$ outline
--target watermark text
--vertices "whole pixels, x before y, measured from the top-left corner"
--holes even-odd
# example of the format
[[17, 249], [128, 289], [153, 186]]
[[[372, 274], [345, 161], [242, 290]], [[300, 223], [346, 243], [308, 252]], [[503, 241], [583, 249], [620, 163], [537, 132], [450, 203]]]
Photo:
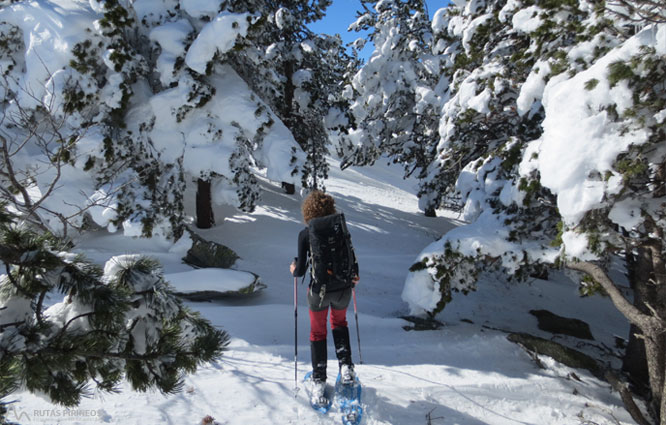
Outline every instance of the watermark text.
[[40, 409], [18, 409], [12, 406], [9, 410], [14, 415], [14, 420], [35, 423], [51, 423], [55, 421], [62, 423], [69, 421], [86, 422], [101, 422], [104, 418], [104, 412], [102, 409], [62, 408]]

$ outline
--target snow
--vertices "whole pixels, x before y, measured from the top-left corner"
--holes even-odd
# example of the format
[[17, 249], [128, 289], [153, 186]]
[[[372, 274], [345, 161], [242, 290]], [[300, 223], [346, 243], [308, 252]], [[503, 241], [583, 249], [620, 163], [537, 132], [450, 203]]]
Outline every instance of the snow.
[[160, 74], [160, 81], [164, 86], [168, 86], [174, 79], [173, 75], [176, 59], [185, 52], [185, 42], [188, 36], [193, 30], [192, 25], [185, 19], [174, 22], [170, 22], [155, 28], [150, 32], [150, 39], [156, 42], [160, 45], [162, 52], [157, 60], [157, 69]]
[[[203, 107], [190, 111], [186, 119], [179, 122], [174, 116], [179, 107], [187, 103], [189, 88], [184, 84], [157, 94], [150, 99], [150, 105], [156, 120], [152, 135], [155, 145], [167, 160], [176, 161], [182, 154], [183, 139], [186, 143], [183, 164], [186, 171], [195, 177], [211, 171], [231, 179], [233, 178], [229, 161], [220, 159], [230, 157], [237, 145], [237, 137], [243, 136], [252, 140], [260, 127], [272, 120], [273, 124], [267, 130], [263, 145], [255, 154], [264, 167], [267, 167], [267, 177], [275, 181], [295, 182], [289, 165], [292, 155], [291, 148], [297, 146], [296, 141], [281, 121], [251, 91], [247, 85], [229, 65], [222, 65], [220, 71], [220, 76], [212, 76], [211, 80], [217, 93], [224, 93], [224, 96], [215, 96]], [[226, 186], [222, 183], [216, 183], [221, 185], [214, 195], [216, 202], [235, 204], [235, 189], [233, 194], [226, 192]], [[209, 133], [220, 133], [220, 139], [211, 144]], [[257, 111], [262, 105], [268, 112], [258, 116]]]
[[410, 314], [417, 315], [421, 315], [428, 311], [434, 311], [441, 298], [440, 289], [440, 284], [434, 281], [428, 271], [424, 269], [410, 274], [407, 277], [401, 298], [410, 305]]
[[597, 256], [589, 252], [589, 243], [587, 235], [571, 231], [567, 231], [562, 234], [563, 247], [566, 247], [566, 252], [567, 256], [583, 261], [597, 260]]
[[448, 23], [447, 10], [446, 8], [439, 8], [435, 13], [432, 20], [432, 29], [434, 33], [441, 32], [445, 30]]
[[520, 94], [516, 102], [519, 115], [523, 115], [533, 109], [535, 100], [541, 100], [546, 84], [545, 78], [549, 76], [551, 70], [550, 63], [543, 61], [538, 61], [533, 68], [533, 70], [530, 74], [521, 88]]
[[518, 0], [508, 0], [504, 6], [503, 6], [498, 15], [498, 20], [501, 22], [506, 23], [508, 18], [512, 14], [514, 10], [521, 6], [521, 2]]
[[656, 37], [656, 44], [655, 48], [657, 53], [662, 55], [666, 55], [666, 26], [662, 25], [658, 27]]
[[543, 10], [536, 6], [531, 6], [514, 13], [512, 20], [512, 24], [514, 29], [520, 32], [530, 33], [535, 31], [543, 23], [539, 17], [539, 13]]
[[81, 315], [92, 312], [92, 308], [88, 305], [83, 304], [79, 302], [74, 298], [66, 297], [64, 301], [53, 305], [44, 312], [46, 319], [56, 325], [58, 329], [61, 329], [70, 322], [69, 329], [74, 330], [80, 329], [86, 331], [90, 329], [87, 317], [80, 317]]
[[189, 293], [203, 291], [229, 292], [238, 291], [247, 287], [254, 282], [255, 276], [250, 273], [227, 269], [209, 268], [166, 274], [165, 278], [178, 293]]
[[213, 15], [219, 11], [221, 0], [188, 0], [186, 1], [182, 1], [181, 5], [186, 12], [191, 16], [197, 18], [204, 16], [208, 16]]
[[[614, 121], [608, 114], [606, 107], [615, 105], [619, 113], [632, 105], [631, 92], [623, 80], [611, 88], [607, 79], [608, 66], [617, 61], [627, 61], [640, 51], [641, 46], [656, 44], [657, 29], [651, 28], [643, 31], [601, 58], [588, 69], [571, 78], [564, 76], [551, 79], [544, 89], [543, 102], [546, 114], [543, 126], [544, 131], [538, 151], [538, 165], [541, 175], [541, 184], [547, 187], [557, 195], [557, 206], [566, 224], [574, 227], [581, 220], [587, 211], [603, 207], [607, 196], [617, 194], [621, 187], [621, 174], [613, 168], [617, 156], [633, 145], [639, 145], [647, 142], [647, 131], [640, 129], [629, 128], [626, 132], [621, 130], [623, 123]], [[586, 89], [586, 82], [597, 79], [598, 83], [592, 90]], [[586, 95], [571, 97], [571, 93], [582, 93]]]
[[114, 256], [105, 263], [104, 268], [104, 276], [114, 276], [126, 269], [127, 265], [134, 261], [138, 260], [142, 256], [139, 254], [129, 254], [125, 255]]
[[642, 223], [643, 219], [641, 215], [641, 203], [634, 199], [625, 199], [614, 204], [607, 216], [615, 223], [627, 230], [633, 229]]
[[476, 32], [479, 26], [484, 25], [488, 20], [492, 19], [492, 14], [486, 14], [478, 17], [474, 19], [469, 23], [465, 23], [465, 28], [462, 32], [463, 35], [462, 40], [463, 46], [468, 52], [470, 49], [470, 43]]
[[[573, 370], [540, 356], [546, 368], [540, 370], [523, 350], [508, 341], [504, 333], [491, 328], [529, 332], [547, 338], [551, 335], [538, 330], [530, 309], [545, 308], [567, 317], [576, 317], [589, 322], [596, 341], [613, 347], [613, 335], [628, 335], [628, 325], [605, 298], [581, 299], [574, 283], [562, 276], [518, 286], [505, 284], [485, 276], [482, 290], [457, 299], [437, 318], [447, 324], [438, 331], [408, 332], [401, 328], [409, 323], [397, 317], [410, 312], [401, 297], [405, 277], [421, 248], [456, 226], [454, 219], [425, 217], [419, 211], [415, 194], [416, 180], [402, 181], [400, 169], [381, 160], [371, 168], [349, 168], [343, 172], [331, 161], [331, 177], [325, 184], [347, 218], [361, 270], [361, 282], [357, 288], [358, 318], [364, 364], [359, 364], [355, 322], [351, 307], [348, 315], [356, 370], [363, 385], [364, 423], [369, 425], [422, 424], [426, 414], [447, 419], [445, 423], [506, 425], [525, 424], [558, 425], [577, 422], [634, 424], [609, 386], [581, 370]], [[207, 364], [186, 378], [182, 394], [135, 393], [124, 383], [119, 394], [97, 394], [83, 400], [77, 410], [92, 412], [105, 423], [141, 424], [152, 423], [198, 424], [208, 414], [224, 425], [244, 425], [250, 423], [306, 424], [340, 424], [335, 408], [325, 417], [311, 410], [300, 380], [310, 368], [308, 311], [305, 299], [306, 286], [298, 280], [298, 392], [294, 391], [294, 329], [293, 280], [287, 268], [296, 251], [297, 234], [303, 227], [300, 211], [301, 196], [288, 196], [267, 180], [262, 180], [262, 201], [254, 214], [241, 213], [226, 205], [214, 208], [219, 225], [200, 232], [204, 238], [226, 244], [241, 256], [235, 267], [259, 274], [267, 287], [261, 294], [246, 299], [186, 304], [231, 334], [231, 343], [221, 360]], [[208, 287], [222, 281], [220, 271], [194, 270], [180, 261], [189, 237], [173, 248], [153, 240], [128, 238], [100, 231], [79, 241], [76, 248], [100, 264], [117, 255], [145, 254], [161, 260], [169, 282]], [[53, 409], [64, 414], [58, 419], [61, 424], [88, 424], [90, 419], [63, 416], [68, 411], [26, 391], [13, 394], [18, 412], [26, 412], [31, 419], [39, 409]], [[336, 364], [333, 348], [329, 342], [329, 379], [334, 379]], [[186, 205], [193, 205], [194, 194], [188, 191]], [[582, 381], [567, 378], [574, 371]], [[481, 233], [476, 243], [485, 243]], [[429, 293], [416, 291], [415, 296]]]
[[[332, 159], [327, 189], [347, 218], [361, 268], [357, 322], [349, 315], [353, 341], [359, 324], [365, 362], [356, 368], [364, 387], [365, 424], [422, 424], [427, 413], [453, 424], [558, 424], [579, 422], [633, 424], [618, 395], [587, 372], [575, 370], [581, 381], [569, 379], [572, 370], [541, 356], [545, 369], [538, 369], [528, 355], [506, 339], [504, 330], [528, 332], [549, 338], [554, 336], [538, 330], [529, 309], [541, 308], [588, 321], [599, 346], [613, 347], [615, 335], [628, 335], [628, 324], [605, 298], [580, 299], [575, 283], [555, 272], [549, 281], [536, 280], [520, 286], [506, 284], [490, 275], [481, 276], [482, 290], [457, 299], [436, 317], [447, 325], [438, 331], [406, 332], [401, 314], [421, 314], [437, 305], [439, 288], [428, 271], [406, 272], [417, 260], [442, 254], [444, 244], [455, 240], [462, 255], [499, 257], [511, 273], [521, 259], [504, 257], [519, 251], [531, 259], [553, 261], [560, 249], [509, 242], [501, 217], [492, 213], [484, 200], [498, 190], [503, 205], [523, 201], [514, 184], [497, 179], [497, 161], [467, 167], [457, 184], [467, 201], [461, 219], [475, 220], [474, 226], [461, 224], [450, 211], [438, 211], [440, 218], [427, 218], [419, 211], [416, 179], [401, 180], [402, 170], [378, 160], [375, 166], [362, 169], [351, 167], [343, 173]], [[140, 219], [123, 223], [124, 235], [95, 231], [77, 240], [77, 250], [104, 267], [108, 276], [116, 274], [125, 263], [145, 254], [161, 261], [168, 281], [180, 290], [225, 290], [245, 285], [256, 272], [268, 288], [252, 298], [186, 304], [232, 336], [231, 343], [222, 359], [205, 365], [185, 379], [185, 391], [175, 395], [135, 393], [124, 383], [119, 394], [92, 394], [77, 409], [96, 413], [104, 422], [133, 424], [156, 423], [197, 424], [207, 414], [226, 424], [269, 423], [340, 423], [336, 415], [317, 416], [294, 382], [293, 279], [288, 270], [303, 225], [300, 210], [303, 193], [288, 197], [275, 182], [296, 180], [289, 166], [296, 143], [289, 130], [229, 66], [220, 66], [209, 81], [217, 93], [205, 106], [189, 112], [183, 120], [176, 119], [180, 108], [189, 104], [188, 74], [173, 75], [177, 59], [184, 56], [187, 67], [204, 75], [212, 58], [231, 49], [257, 16], [219, 12], [220, 0], [138, 0], [132, 3], [139, 17], [155, 27], [148, 36], [161, 47], [157, 70], [165, 90], [143, 104], [134, 104], [130, 116], [155, 117], [155, 124], [147, 136], [164, 162], [181, 160], [189, 178], [214, 172], [232, 180], [229, 159], [241, 140], [253, 141], [260, 131], [267, 133], [261, 144], [252, 145], [263, 197], [251, 215], [225, 204], [237, 204], [237, 190], [222, 179], [213, 183], [217, 227], [199, 231], [204, 238], [225, 244], [241, 255], [236, 270], [192, 269], [181, 261], [192, 241], [187, 235], [173, 245], [163, 234], [166, 223], [155, 223], [155, 238], [143, 239]], [[526, 114], [542, 101], [547, 113], [543, 137], [528, 146], [520, 170], [525, 176], [538, 168], [542, 183], [557, 195], [558, 206], [567, 224], [574, 228], [586, 211], [605, 206], [606, 199], [618, 192], [620, 175], [613, 169], [613, 160], [631, 144], [645, 143], [645, 133], [631, 129], [620, 138], [617, 124], [609, 119], [603, 108], [613, 105], [621, 112], [632, 106], [626, 83], [610, 87], [606, 79], [608, 64], [628, 58], [646, 44], [666, 55], [666, 24], [642, 32], [576, 76], [561, 75], [545, 81], [549, 68], [539, 62], [519, 95], [519, 114]], [[26, 107], [59, 92], [68, 74], [58, 71], [71, 60], [71, 47], [83, 39], [104, 10], [101, 1], [47, 0], [15, 3], [0, 10], [0, 19], [21, 27], [25, 42], [22, 102]], [[114, 187], [95, 188], [80, 166], [86, 155], [101, 156], [103, 140], [96, 128], [80, 140], [76, 168], [64, 165], [56, 193], [43, 205], [65, 214], [110, 196]], [[396, 75], [414, 81], [414, 70], [383, 63], [390, 57], [392, 37], [377, 41], [377, 52], [353, 80], [354, 88], [362, 86], [373, 68], [396, 77], [366, 102], [372, 106], [399, 88]], [[487, 68], [468, 75], [449, 107], [488, 113], [489, 89], [479, 90], [476, 81], [499, 70]], [[471, 21], [437, 12], [432, 30], [461, 36], [467, 48], [477, 29], [493, 16], [485, 14]], [[297, 368], [300, 375], [309, 370], [308, 315], [305, 284], [298, 282]], [[510, 21], [516, 31], [531, 32], [539, 25], [536, 6], [511, 15], [520, 2], [510, 0], [500, 13], [502, 22]], [[13, 394], [18, 411], [35, 420], [44, 408], [62, 413], [70, 410], [44, 402], [43, 396], [21, 391]], [[628, 230], [640, 224], [640, 204], [630, 200], [614, 203], [609, 218]], [[177, 3], [193, 18], [211, 17], [187, 49], [188, 37], [195, 31], [189, 19], [165, 23], [166, 6]], [[590, 259], [588, 237], [570, 229], [561, 236], [568, 256]], [[45, 311], [52, 322], [61, 324], [88, 310], [81, 304], [66, 309], [58, 302]], [[28, 319], [29, 299], [12, 300], [10, 309], [2, 309], [1, 324]], [[114, 204], [90, 208], [93, 220], [113, 232]], [[120, 105], [119, 74], [111, 74], [103, 96], [107, 106]], [[140, 353], [154, 336], [140, 319], [133, 331], [135, 349]], [[447, 81], [436, 90], [418, 89], [422, 100], [440, 105]], [[454, 0], [469, 15], [482, 7], [485, 0]], [[156, 274], [137, 281], [138, 289], [149, 289], [162, 282]], [[24, 344], [22, 337], [9, 331], [0, 332], [4, 344]], [[595, 45], [591, 42], [570, 53], [570, 58], [589, 56]], [[195, 195], [191, 183], [185, 199], [191, 222]], [[89, 420], [61, 414], [58, 423], [81, 424]], [[149, 315], [150, 305], [143, 305], [129, 321]], [[336, 363], [329, 343], [329, 376], [333, 377]], [[309, 80], [306, 70], [295, 74], [296, 86]], [[287, 25], [284, 9], [275, 17], [279, 26]], [[37, 198], [46, 188], [37, 184], [29, 192]], [[584, 89], [591, 78], [600, 81], [593, 90]], [[443, 137], [451, 129], [444, 123], [439, 130]], [[359, 347], [353, 344], [354, 358], [358, 362]], [[472, 275], [471, 265], [458, 271]], [[378, 2], [376, 8], [388, 7], [388, 2]], [[85, 327], [84, 318], [72, 325]], [[298, 97], [303, 107], [310, 99]], [[47, 223], [57, 229], [57, 219]]]
[[64, 0], [50, 1], [39, 1], [25, 2], [0, 9], [0, 22], [9, 22], [19, 27], [23, 33], [25, 48], [25, 71], [19, 84], [24, 90], [19, 93], [19, 102], [25, 107], [35, 107], [44, 96], [46, 89], [44, 82], [48, 80], [51, 75], [70, 62], [72, 58], [70, 49], [77, 43], [84, 40], [86, 36], [86, 32], [95, 16], [90, 9], [86, 8], [88, 2], [83, 3], [75, 0]]
[[241, 13], [237, 14], [228, 12], [221, 12], [213, 21], [207, 24], [199, 33], [187, 52], [185, 59], [186, 64], [192, 69], [201, 74], [205, 74], [207, 65], [216, 53], [223, 54], [233, 47], [238, 37], [244, 37], [247, 33], [252, 16], [248, 13]]
[[[133, 8], [140, 20], [150, 25], [153, 24], [159, 24], [165, 19], [169, 18], [168, 8], [172, 8], [178, 4], [179, 0], [135, 0], [133, 4]], [[91, 6], [93, 2], [97, 3], [97, 0], [91, 0]], [[189, 1], [183, 3], [194, 3]]]

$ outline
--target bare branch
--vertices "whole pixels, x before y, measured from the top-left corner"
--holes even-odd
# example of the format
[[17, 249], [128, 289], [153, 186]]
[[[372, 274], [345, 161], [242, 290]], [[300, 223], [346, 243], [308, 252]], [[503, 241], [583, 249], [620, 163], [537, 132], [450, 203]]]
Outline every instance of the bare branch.
[[[44, 229], [49, 229], [38, 212], [42, 211], [56, 218], [62, 223], [62, 230], [66, 236], [68, 227], [81, 228], [75, 224], [74, 218], [81, 216], [91, 207], [105, 204], [112, 197], [114, 192], [95, 200], [84, 207], [78, 207], [76, 212], [67, 216], [59, 212], [48, 209], [43, 204], [62, 186], [61, 182], [64, 168], [71, 159], [64, 156], [88, 132], [89, 126], [83, 126], [70, 133], [67, 129], [69, 113], [54, 112], [57, 100], [53, 86], [45, 87], [51, 97], [41, 98], [28, 88], [21, 86], [16, 82], [19, 91], [34, 101], [38, 109], [24, 108], [17, 99], [13, 99], [12, 112], [4, 112], [0, 118], [4, 128], [0, 130], [0, 161], [4, 163], [0, 175], [10, 183], [9, 187], [0, 187], [0, 196], [22, 212], [24, 218]], [[29, 145], [37, 147], [41, 152], [41, 157], [20, 169], [12, 159]], [[35, 197], [30, 188], [39, 183], [39, 195]], [[20, 129], [20, 136], [6, 129]], [[10, 77], [3, 76], [4, 83], [8, 87]], [[44, 68], [52, 79], [52, 75], [44, 62]], [[88, 119], [94, 115], [92, 109], [88, 114]], [[41, 178], [48, 173], [48, 178]]]
[[66, 332], [68, 327], [75, 321], [81, 318], [92, 316], [98, 313], [92, 311], [92, 312], [84, 313], [78, 315], [74, 317], [67, 321], [63, 327], [60, 330], [54, 339], [58, 339], [64, 336], [65, 332]]
[[603, 269], [594, 263], [586, 262], [570, 262], [566, 264], [568, 268], [585, 273], [589, 275], [604, 288], [607, 293], [618, 310], [633, 324], [644, 330], [652, 327], [654, 323], [654, 317], [644, 314], [631, 303], [627, 300], [614, 283], [608, 276]]
[[[657, 23], [662, 23], [666, 22], [666, 6], [662, 0], [611, 0], [607, 2], [607, 10], [612, 13], [622, 18], [632, 22]], [[623, 8], [627, 11], [618, 10], [618, 7]]]
[[23, 198], [24, 203], [27, 208], [31, 208], [32, 204], [28, 193], [26, 188], [16, 179], [16, 173], [7, 148], [8, 144], [6, 138], [0, 135], [0, 152], [3, 158], [9, 179], [12, 184], [16, 189], [16, 190], [20, 191]]
[[635, 421], [641, 425], [651, 425], [649, 421], [644, 416], [640, 409], [636, 404], [630, 391], [627, 385], [618, 378], [612, 371], [608, 370], [605, 375], [606, 380], [610, 383], [612, 388], [617, 391], [620, 395], [625, 407]]

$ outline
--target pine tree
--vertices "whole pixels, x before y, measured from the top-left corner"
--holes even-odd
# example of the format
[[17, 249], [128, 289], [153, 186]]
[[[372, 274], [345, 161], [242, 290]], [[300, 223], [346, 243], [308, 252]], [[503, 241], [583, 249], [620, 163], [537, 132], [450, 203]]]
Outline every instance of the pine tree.
[[[2, 62], [8, 65], [4, 70], [4, 99], [1, 125], [4, 136], [4, 164], [13, 170], [13, 176], [4, 176], [10, 182], [5, 185], [4, 199], [13, 203], [11, 192], [22, 192], [34, 185], [43, 194], [40, 202], [33, 202], [25, 195], [17, 209], [43, 229], [66, 234], [69, 227], [80, 230], [84, 227], [86, 215], [101, 218], [99, 210], [114, 210], [114, 216], [101, 219], [98, 223], [113, 229], [135, 222], [143, 235], [149, 236], [160, 226], [171, 237], [178, 238], [183, 230], [182, 197], [184, 182], [178, 161], [163, 163], [147, 137], [140, 137], [140, 131], [128, 128], [127, 119], [135, 92], [150, 75], [148, 62], [143, 55], [143, 47], [146, 43], [130, 6], [116, 0], [110, 0], [96, 4], [100, 18], [95, 27], [86, 32], [85, 40], [74, 45], [68, 53], [69, 63], [59, 69], [50, 69], [51, 64], [32, 60], [39, 54], [27, 52], [21, 38], [9, 38], [6, 49], [0, 52]], [[74, 197], [63, 190], [69, 183], [62, 181], [66, 176], [83, 175], [89, 184]], [[19, 34], [21, 30], [7, 23], [9, 34]], [[37, 31], [23, 22], [23, 29], [28, 32]], [[54, 14], [67, 14], [66, 10], [53, 10]]]
[[136, 89], [147, 80], [153, 88], [156, 84], [151, 81], [153, 65], [150, 60], [146, 31], [137, 17], [130, 2], [116, 0], [106, 0], [100, 4], [103, 17], [99, 21], [98, 31], [91, 34], [89, 39], [74, 46], [71, 68], [80, 75], [71, 81], [88, 81], [87, 89], [82, 92], [79, 84], [63, 92], [67, 98], [77, 98], [79, 102], [69, 102], [76, 110], [92, 117], [91, 111], [102, 110], [88, 125], [98, 125], [104, 137], [102, 155], [89, 155], [84, 168], [98, 177], [98, 187], [119, 187], [115, 197], [117, 214], [111, 223], [116, 227], [126, 227], [132, 223], [141, 228], [141, 234], [149, 237], [155, 232], [165, 231], [166, 235], [177, 239], [183, 232], [183, 211], [182, 196], [185, 186], [181, 161], [164, 161], [146, 133], [151, 128], [152, 122], [149, 116], [139, 128], [128, 127], [132, 98]]
[[[655, 147], [663, 141], [663, 111], [666, 94], [663, 85], [653, 83], [664, 79], [664, 53], [653, 36], [664, 31], [663, 24], [648, 26], [632, 39], [638, 28], [599, 5], [571, 1], [525, 2], [490, 1], [462, 3], [437, 13], [435, 20], [436, 36], [452, 82], [450, 96], [443, 109], [436, 169], [430, 176], [429, 185], [442, 196], [461, 196], [464, 217], [470, 224], [458, 229], [426, 249], [412, 267], [403, 295], [408, 300], [414, 287], [427, 287], [441, 293], [438, 303], [419, 307], [434, 314], [451, 301], [453, 291], [473, 291], [480, 272], [501, 268], [516, 279], [543, 273], [544, 266], [559, 265], [584, 273], [580, 290], [590, 294], [601, 287], [642, 336], [647, 352], [643, 363], [649, 377], [650, 409], [655, 422], [664, 424], [664, 358], [666, 351], [664, 312], [666, 286], [663, 281], [663, 208], [656, 207], [664, 202], [664, 152]], [[553, 165], [552, 152], [557, 152], [563, 132], [580, 145], [599, 143], [615, 155], [610, 161], [598, 161], [591, 154], [572, 172]], [[636, 295], [633, 305], [627, 301], [607, 274], [608, 265], [621, 254], [625, 257], [628, 274]], [[600, 115], [608, 118], [603, 139], [596, 140], [594, 132], [578, 135], [576, 127]], [[576, 107], [582, 102], [580, 121], [562, 122], [557, 120], [567, 108]], [[594, 95], [611, 92], [610, 100], [599, 101]], [[646, 423], [638, 409], [630, 411], [637, 421]], [[572, 203], [571, 187], [584, 202]], [[468, 240], [486, 240], [483, 244], [471, 246]], [[590, 195], [596, 189], [604, 195]]]
[[242, 48], [230, 54], [233, 66], [287, 126], [300, 146], [300, 152], [294, 152], [294, 164], [303, 153], [305, 157], [302, 167], [293, 167], [293, 174], [300, 173], [303, 187], [323, 187], [323, 181], [328, 177], [328, 165], [325, 159], [329, 152], [330, 138], [327, 117], [332, 109], [339, 107], [343, 81], [347, 66], [351, 61], [345, 52], [339, 37], [315, 34], [307, 28], [307, 24], [322, 18], [331, 0], [321, 0], [313, 2], [291, 0], [274, 3], [259, 3], [235, 2], [231, 9], [258, 11], [262, 16], [251, 30]]
[[[357, 30], [369, 30], [368, 39], [374, 44], [375, 49], [368, 62], [356, 73], [348, 89], [353, 100], [351, 110], [356, 128], [347, 138], [343, 150], [346, 164], [366, 165], [374, 163], [381, 155], [385, 155], [404, 166], [406, 177], [414, 174], [421, 179], [425, 177], [433, 157], [438, 137], [436, 132], [440, 99], [448, 80], [439, 77], [440, 70], [439, 59], [431, 54], [432, 33], [425, 5], [422, 0], [393, 0], [389, 1], [362, 1], [363, 11], [351, 28]], [[434, 212], [429, 204], [424, 207], [431, 216]]]
[[[103, 391], [116, 391], [121, 380], [127, 379], [134, 390], [143, 391], [154, 388], [166, 393], [178, 392], [182, 387], [183, 373], [193, 373], [199, 365], [219, 358], [228, 340], [228, 335], [185, 307], [171, 292], [156, 261], [142, 256], [122, 256], [111, 259], [103, 270], [78, 255], [70, 253], [60, 240], [48, 233], [37, 233], [7, 213], [4, 204], [0, 211], [0, 258], [7, 272], [0, 281], [0, 308], [3, 312], [0, 327], [0, 371], [2, 381], [0, 397], [5, 398], [20, 387], [45, 394], [54, 402], [67, 406], [77, 405], [81, 398], [94, 388]], [[46, 300], [54, 294], [65, 295], [62, 302], [48, 306]]]

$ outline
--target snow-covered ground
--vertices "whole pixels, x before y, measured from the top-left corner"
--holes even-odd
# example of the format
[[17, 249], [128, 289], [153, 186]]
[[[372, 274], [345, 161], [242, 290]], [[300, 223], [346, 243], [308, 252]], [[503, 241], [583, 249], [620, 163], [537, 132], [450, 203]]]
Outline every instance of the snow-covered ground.
[[[439, 218], [427, 218], [418, 212], [413, 182], [400, 180], [401, 170], [381, 163], [371, 168], [340, 170], [334, 166], [326, 186], [347, 218], [360, 265], [361, 277], [357, 295], [363, 362], [356, 369], [363, 384], [364, 424], [426, 425], [539, 424], [634, 424], [609, 386], [581, 370], [574, 371], [543, 357], [543, 370], [523, 350], [507, 340], [503, 330], [519, 330], [550, 338], [536, 328], [536, 318], [527, 312], [543, 307], [564, 316], [581, 318], [589, 323], [598, 346], [613, 347], [613, 335], [626, 337], [629, 327], [605, 298], [578, 298], [576, 286], [562, 275], [521, 285], [501, 283], [488, 275], [479, 286], [479, 291], [466, 297], [461, 295], [437, 317], [447, 325], [436, 331], [404, 331], [407, 322], [398, 317], [409, 312], [401, 296], [407, 270], [422, 249], [456, 224], [455, 215], [441, 210]], [[300, 379], [310, 368], [308, 313], [305, 298], [306, 285], [299, 282], [298, 323], [298, 388], [295, 392], [293, 279], [287, 268], [296, 253], [297, 232], [301, 229], [300, 204], [302, 197], [283, 194], [279, 187], [263, 182], [263, 198], [255, 213], [247, 214], [228, 208], [216, 208], [217, 227], [201, 232], [202, 236], [228, 245], [242, 257], [234, 268], [258, 273], [268, 288], [254, 297], [210, 303], [187, 303], [233, 337], [221, 361], [207, 365], [185, 380], [184, 392], [169, 397], [158, 393], [135, 393], [125, 384], [119, 394], [98, 394], [83, 400], [78, 409], [64, 409], [26, 392], [17, 393], [8, 418], [21, 423], [77, 424], [102, 423], [125, 424], [198, 424], [208, 414], [221, 424], [341, 424], [335, 408], [324, 417], [310, 408]], [[182, 285], [191, 269], [180, 260], [184, 252], [156, 241], [133, 239], [101, 232], [79, 242], [78, 249], [100, 263], [117, 254], [140, 253], [159, 258], [167, 274], [176, 273]], [[352, 308], [348, 314], [355, 362], [360, 362]], [[332, 346], [329, 342], [329, 379], [334, 379], [337, 369]]]

